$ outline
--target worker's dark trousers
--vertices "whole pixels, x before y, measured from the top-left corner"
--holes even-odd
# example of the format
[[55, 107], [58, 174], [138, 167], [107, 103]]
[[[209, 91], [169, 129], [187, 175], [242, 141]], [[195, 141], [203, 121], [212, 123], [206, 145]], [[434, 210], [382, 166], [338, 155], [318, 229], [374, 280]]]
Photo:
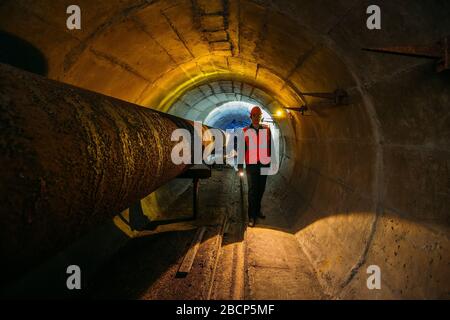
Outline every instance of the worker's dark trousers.
[[249, 218], [256, 218], [261, 211], [261, 201], [265, 190], [267, 175], [261, 175], [261, 166], [257, 165], [247, 165], [246, 170], [247, 181], [248, 189], [248, 214]]

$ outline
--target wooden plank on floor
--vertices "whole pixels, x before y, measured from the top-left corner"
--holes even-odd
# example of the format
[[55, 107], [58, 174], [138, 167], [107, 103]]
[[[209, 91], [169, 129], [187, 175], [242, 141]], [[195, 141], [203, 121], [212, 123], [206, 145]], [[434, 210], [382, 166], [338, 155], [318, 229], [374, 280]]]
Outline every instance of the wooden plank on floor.
[[186, 277], [188, 273], [189, 273], [191, 269], [201, 242], [206, 229], [205, 227], [200, 227], [197, 231], [193, 241], [188, 251], [184, 257], [182, 262], [177, 272], [176, 277]]

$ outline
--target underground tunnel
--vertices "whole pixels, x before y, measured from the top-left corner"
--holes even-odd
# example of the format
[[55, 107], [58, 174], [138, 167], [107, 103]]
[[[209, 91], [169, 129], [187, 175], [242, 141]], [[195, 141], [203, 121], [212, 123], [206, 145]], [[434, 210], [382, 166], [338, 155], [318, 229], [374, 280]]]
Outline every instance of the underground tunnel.
[[[79, 28], [67, 28], [69, 2], [7, 0], [0, 3], [1, 59], [0, 64], [1, 174], [0, 281], [1, 298], [43, 297], [153, 299], [450, 299], [450, 119], [449, 115], [450, 77], [449, 65], [450, 1], [377, 1], [381, 12], [381, 29], [370, 30], [367, 25], [369, 1], [208, 0], [110, 1], [77, 1], [81, 16]], [[172, 147], [171, 132], [179, 127], [191, 130], [194, 120], [221, 130], [240, 130], [250, 124], [250, 109], [256, 105], [262, 107], [263, 120], [279, 142], [279, 171], [269, 176], [261, 207], [267, 218], [258, 220], [254, 227], [247, 227], [247, 180], [231, 165], [192, 166], [172, 164], [170, 157]], [[68, 290], [68, 267], [74, 265], [81, 269], [81, 289]], [[370, 288], [368, 280], [374, 267], [380, 274], [379, 286]], [[425, 47], [434, 54], [415, 54]]]

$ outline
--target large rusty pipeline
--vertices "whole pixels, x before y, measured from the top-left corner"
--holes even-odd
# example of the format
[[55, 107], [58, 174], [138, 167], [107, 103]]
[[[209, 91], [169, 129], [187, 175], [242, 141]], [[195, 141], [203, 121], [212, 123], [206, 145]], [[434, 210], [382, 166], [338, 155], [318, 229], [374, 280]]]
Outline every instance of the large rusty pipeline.
[[171, 133], [178, 128], [185, 128], [193, 132], [192, 122], [113, 98], [54, 81], [5, 65], [0, 64], [0, 123], [1, 127], [0, 142], [0, 189], [0, 270], [4, 276], [19, 274], [54, 254], [100, 223], [125, 209], [183, 172], [188, 166], [183, 164], [175, 165], [171, 160], [171, 150], [175, 143], [171, 141]]

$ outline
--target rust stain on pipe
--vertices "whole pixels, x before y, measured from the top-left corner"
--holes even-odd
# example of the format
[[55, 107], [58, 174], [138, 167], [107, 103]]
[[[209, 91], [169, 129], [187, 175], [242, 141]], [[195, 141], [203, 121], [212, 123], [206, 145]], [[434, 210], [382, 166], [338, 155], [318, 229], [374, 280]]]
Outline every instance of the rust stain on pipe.
[[174, 165], [170, 157], [172, 148], [176, 142], [171, 142], [171, 133], [181, 126], [193, 132], [193, 124], [189, 121], [99, 94], [50, 80], [4, 65], [0, 64], [0, 171], [1, 184], [0, 189], [1, 204], [0, 215], [0, 270], [5, 274], [19, 274], [54, 254], [95, 226], [123, 210], [186, 170], [188, 165]]

